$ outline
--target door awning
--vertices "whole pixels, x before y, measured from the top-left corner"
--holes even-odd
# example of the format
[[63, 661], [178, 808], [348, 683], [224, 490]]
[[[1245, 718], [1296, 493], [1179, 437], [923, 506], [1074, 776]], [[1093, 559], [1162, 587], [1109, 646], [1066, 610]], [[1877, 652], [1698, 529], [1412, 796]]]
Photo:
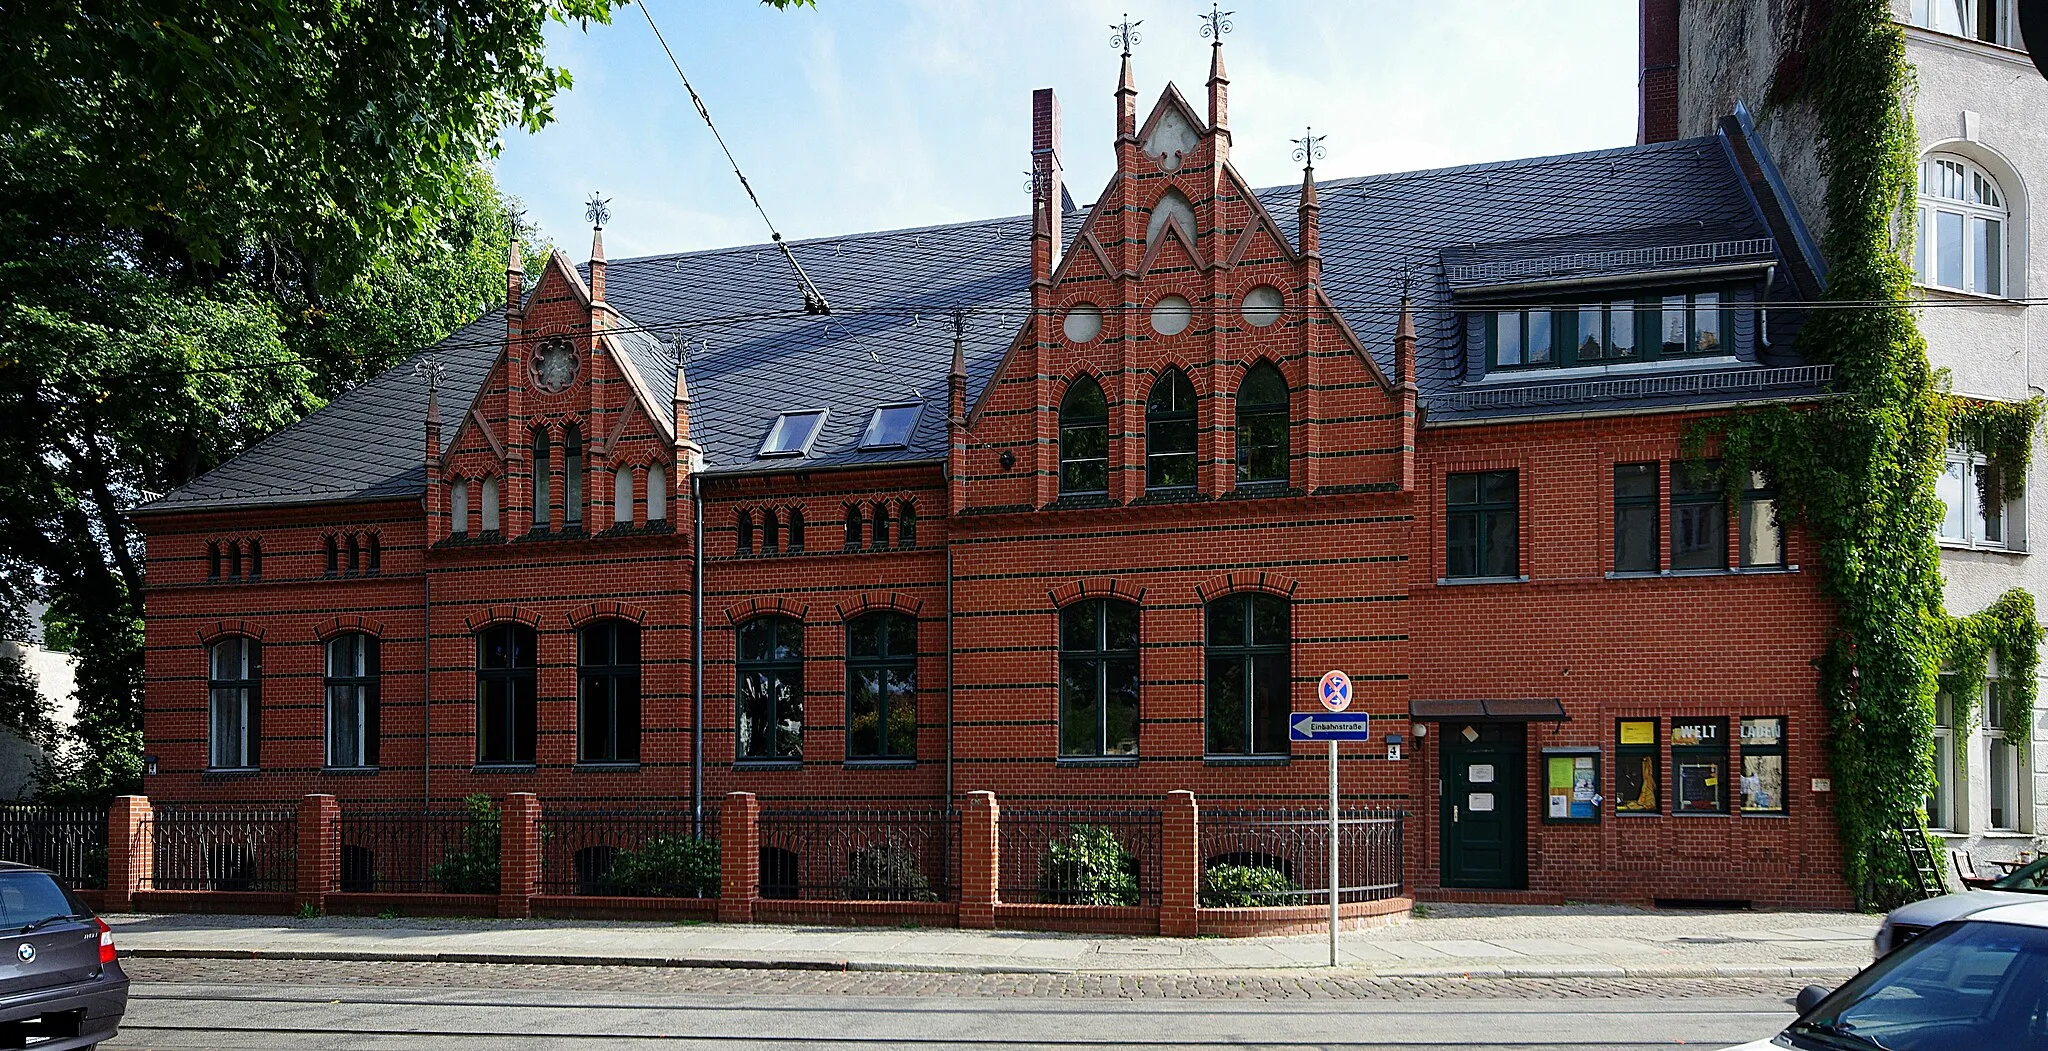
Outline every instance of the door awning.
[[1415, 721], [1434, 722], [1480, 720], [1533, 722], [1538, 721], [1570, 721], [1561, 703], [1554, 699], [1539, 699], [1410, 700], [1410, 718]]

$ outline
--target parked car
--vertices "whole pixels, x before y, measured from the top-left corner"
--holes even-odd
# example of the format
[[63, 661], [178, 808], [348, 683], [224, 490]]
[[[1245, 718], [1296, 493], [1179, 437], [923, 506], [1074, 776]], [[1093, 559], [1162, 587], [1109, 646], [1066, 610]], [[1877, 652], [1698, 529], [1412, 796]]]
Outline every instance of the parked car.
[[0, 1047], [32, 1047], [42, 1051], [67, 1051], [90, 1048], [115, 1036], [127, 1004], [129, 981], [119, 963], [110, 927], [47, 870], [9, 862], [0, 862]]
[[1999, 905], [1936, 925], [1885, 956], [1832, 992], [1821, 986], [1807, 986], [1796, 999], [1799, 1018], [1774, 1037], [1727, 1051], [2048, 1051], [2048, 901], [2031, 900], [2023, 904]]
[[1901, 907], [1887, 916], [1875, 938], [1875, 955], [1880, 958], [1899, 948], [1938, 924], [1999, 906], [2041, 901], [2048, 893], [2048, 857], [2043, 857], [1998, 880], [1989, 889], [1973, 890], [1931, 898]]

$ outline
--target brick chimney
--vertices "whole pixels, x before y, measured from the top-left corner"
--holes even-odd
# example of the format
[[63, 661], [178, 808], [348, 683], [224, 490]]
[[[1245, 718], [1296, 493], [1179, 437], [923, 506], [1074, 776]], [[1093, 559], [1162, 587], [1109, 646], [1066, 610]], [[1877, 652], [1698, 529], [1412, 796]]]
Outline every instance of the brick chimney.
[[1679, 71], [1679, 0], [1640, 0], [1639, 103], [1639, 144], [1674, 141], [1679, 137], [1678, 89]]
[[1062, 175], [1059, 154], [1059, 109], [1054, 89], [1042, 88], [1034, 91], [1032, 105], [1033, 244], [1032, 249], [1033, 283], [1048, 287], [1062, 247]]

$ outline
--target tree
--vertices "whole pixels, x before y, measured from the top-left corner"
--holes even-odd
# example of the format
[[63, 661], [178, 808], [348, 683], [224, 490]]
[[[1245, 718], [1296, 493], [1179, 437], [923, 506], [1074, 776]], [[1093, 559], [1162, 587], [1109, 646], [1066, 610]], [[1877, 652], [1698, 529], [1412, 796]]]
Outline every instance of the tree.
[[0, 489], [0, 566], [11, 580], [0, 605], [19, 613], [16, 590], [41, 589], [76, 639], [81, 762], [65, 772], [58, 793], [88, 798], [134, 788], [140, 775], [142, 549], [125, 513], [150, 495], [181, 485], [401, 356], [442, 336], [501, 296], [506, 207], [482, 166], [505, 126], [542, 127], [569, 73], [545, 63], [541, 32], [548, 19], [605, 22], [617, 0], [309, 0], [277, 5], [93, 0], [48, 0], [13, 7], [0, 27], [0, 217]]

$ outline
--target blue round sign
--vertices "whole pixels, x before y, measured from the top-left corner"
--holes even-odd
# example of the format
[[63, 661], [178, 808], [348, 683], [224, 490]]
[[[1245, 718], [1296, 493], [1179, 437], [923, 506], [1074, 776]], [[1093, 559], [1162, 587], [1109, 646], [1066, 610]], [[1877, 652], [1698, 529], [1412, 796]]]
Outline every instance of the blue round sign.
[[1332, 712], [1343, 712], [1349, 707], [1352, 697], [1352, 682], [1342, 670], [1331, 670], [1324, 675], [1319, 683], [1318, 698], [1325, 708]]

